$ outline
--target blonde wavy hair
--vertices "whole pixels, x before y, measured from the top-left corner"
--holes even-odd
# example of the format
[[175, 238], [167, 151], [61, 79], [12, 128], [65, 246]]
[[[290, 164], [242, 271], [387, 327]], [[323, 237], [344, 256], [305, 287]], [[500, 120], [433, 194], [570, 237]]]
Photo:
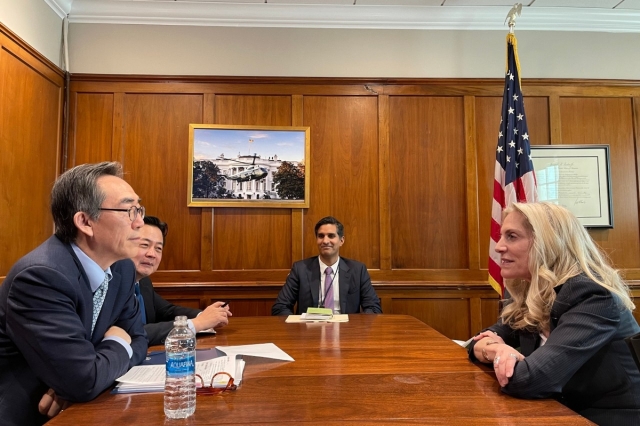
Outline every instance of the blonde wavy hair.
[[535, 332], [549, 331], [550, 311], [556, 297], [554, 288], [564, 283], [569, 279], [582, 273], [617, 296], [626, 309], [633, 310], [635, 306], [629, 295], [629, 289], [616, 270], [610, 266], [605, 256], [596, 245], [586, 230], [572, 213], [565, 208], [548, 202], [537, 203], [513, 203], [504, 212], [504, 217], [517, 212], [523, 216], [523, 224], [532, 239], [529, 254], [530, 281], [519, 279], [505, 280], [505, 285], [513, 299], [503, 310], [501, 314], [502, 321], [514, 329], [524, 329]]

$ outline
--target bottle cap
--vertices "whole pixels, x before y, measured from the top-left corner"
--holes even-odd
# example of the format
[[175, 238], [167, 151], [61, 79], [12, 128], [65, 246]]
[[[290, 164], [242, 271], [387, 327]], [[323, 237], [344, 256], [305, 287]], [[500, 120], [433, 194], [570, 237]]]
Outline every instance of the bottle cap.
[[175, 318], [174, 325], [177, 326], [181, 325], [186, 326], [187, 324], [187, 317], [185, 316], [176, 316]]

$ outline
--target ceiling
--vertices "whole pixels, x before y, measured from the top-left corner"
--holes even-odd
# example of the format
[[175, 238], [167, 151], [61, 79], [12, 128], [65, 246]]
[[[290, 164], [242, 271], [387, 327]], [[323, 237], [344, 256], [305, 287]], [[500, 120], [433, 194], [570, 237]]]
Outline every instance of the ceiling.
[[[514, 2], [509, 0], [153, 0], [43, 0], [61, 17], [68, 16], [70, 23], [90, 23], [260, 27], [405, 29], [478, 30], [506, 30], [505, 19]], [[561, 31], [588, 31], [640, 33], [640, 0], [524, 0], [521, 17], [517, 20], [516, 30]]]

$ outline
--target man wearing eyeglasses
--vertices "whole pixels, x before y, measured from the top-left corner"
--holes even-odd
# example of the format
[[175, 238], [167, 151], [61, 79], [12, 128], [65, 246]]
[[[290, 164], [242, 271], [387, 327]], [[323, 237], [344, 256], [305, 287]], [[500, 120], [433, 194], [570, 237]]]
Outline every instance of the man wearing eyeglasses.
[[166, 337], [173, 327], [175, 316], [185, 316], [189, 318], [188, 325], [194, 333], [227, 325], [228, 319], [232, 314], [225, 302], [216, 302], [207, 307], [204, 311], [172, 304], [156, 293], [149, 276], [157, 270], [161, 261], [166, 236], [168, 232], [168, 225], [157, 217], [151, 216], [144, 216], [144, 225], [140, 232], [139, 250], [133, 259], [136, 270], [136, 295], [144, 308], [142, 318], [150, 345], [164, 344]]
[[140, 310], [134, 295], [135, 268], [130, 259], [138, 250], [139, 230], [143, 225], [144, 210], [136, 193], [122, 178], [121, 164], [105, 162], [97, 164], [85, 164], [70, 169], [57, 179], [51, 192], [51, 209], [55, 225], [55, 234], [13, 266], [0, 289], [0, 422], [4, 425], [24, 425], [41, 424], [57, 414], [71, 402], [82, 402], [94, 399], [132, 366], [141, 362], [146, 355], [147, 345], [146, 337], [140, 318]]

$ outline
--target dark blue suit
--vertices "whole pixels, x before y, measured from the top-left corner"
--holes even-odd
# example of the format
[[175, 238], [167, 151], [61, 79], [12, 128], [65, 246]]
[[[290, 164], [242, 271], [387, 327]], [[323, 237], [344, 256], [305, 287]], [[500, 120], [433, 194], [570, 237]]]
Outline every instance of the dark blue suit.
[[[563, 284], [555, 288], [557, 295], [551, 309], [550, 335], [545, 345], [540, 346], [540, 337], [538, 333], [512, 329], [500, 321], [489, 328], [500, 336], [507, 345], [518, 349], [526, 358], [516, 364], [513, 375], [502, 391], [510, 395], [521, 398], [555, 398], [583, 416], [600, 425], [640, 425], [640, 373], [635, 365], [629, 349], [623, 339], [638, 332], [640, 328], [630, 311], [620, 307], [613, 294], [584, 275], [579, 275], [568, 280]], [[472, 345], [469, 350], [471, 359], [475, 359]]]
[[[320, 266], [318, 256], [295, 262], [272, 308], [272, 315], [292, 315], [294, 306], [297, 302], [296, 313], [304, 313], [310, 307], [318, 307], [320, 283]], [[361, 309], [365, 313], [382, 313], [379, 299], [372, 285], [366, 266], [359, 262], [341, 257], [339, 263], [339, 287], [340, 313], [345, 314], [359, 313]]]
[[144, 326], [148, 339], [149, 345], [157, 345], [164, 344], [167, 336], [174, 326], [173, 324], [176, 316], [186, 316], [190, 319], [195, 318], [202, 310], [175, 305], [169, 302], [156, 293], [153, 287], [151, 280], [147, 277], [139, 280], [140, 291], [144, 301], [146, 317], [147, 322]]
[[[135, 268], [129, 259], [111, 265], [112, 279], [92, 336], [91, 332], [93, 297], [87, 277], [71, 246], [53, 236], [17, 262], [9, 272], [0, 290], [0, 422], [4, 425], [27, 425], [44, 423], [48, 418], [39, 414], [37, 405], [44, 393], [51, 387], [59, 397], [72, 402], [82, 402], [94, 399], [132, 366], [138, 364], [144, 359], [147, 348], [146, 336], [140, 318], [139, 307], [134, 295]], [[105, 332], [113, 325], [120, 327], [131, 336], [133, 355], [130, 359], [125, 348], [117, 341], [102, 341]]]

